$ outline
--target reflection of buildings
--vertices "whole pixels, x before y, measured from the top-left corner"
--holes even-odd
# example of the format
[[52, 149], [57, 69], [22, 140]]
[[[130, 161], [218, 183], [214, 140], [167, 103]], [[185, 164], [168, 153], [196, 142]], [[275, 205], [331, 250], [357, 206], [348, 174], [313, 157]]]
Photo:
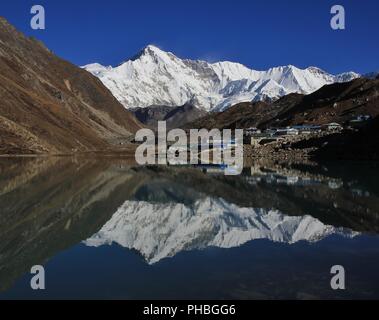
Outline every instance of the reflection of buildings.
[[221, 174], [226, 175], [239, 175], [243, 170], [242, 166], [234, 165], [228, 165], [224, 163], [223, 164], [216, 165], [218, 164], [214, 164], [204, 165], [206, 164], [199, 165], [195, 165], [195, 169], [199, 169], [204, 173], [205, 173], [209, 175], [217, 175]]
[[255, 184], [259, 182], [263, 182], [271, 184], [279, 184], [299, 186], [307, 186], [323, 184], [327, 185], [331, 189], [338, 189], [343, 187], [343, 181], [339, 179], [335, 179], [323, 176], [305, 174], [295, 170], [292, 171], [288, 169], [279, 170], [278, 168], [274, 169], [270, 168], [270, 169], [259, 166], [254, 166], [250, 168], [251, 173], [250, 177], [245, 178], [251, 183]]
[[[0, 291], [6, 290], [18, 278], [30, 270], [30, 266], [44, 263], [57, 254], [89, 238], [100, 240], [96, 244], [116, 241], [115, 234], [110, 234], [108, 227], [114, 225], [119, 235], [124, 236], [131, 248], [140, 248], [148, 261], [175, 255], [179, 251], [215, 246], [228, 247], [240, 245], [253, 239], [267, 239], [289, 243], [301, 240], [314, 241], [335, 232], [345, 232], [349, 235], [354, 233], [338, 228], [343, 227], [357, 231], [375, 233], [379, 231], [378, 222], [379, 202], [375, 187], [362, 181], [335, 179], [344, 183], [339, 189], [331, 189], [326, 182], [334, 179], [297, 170], [274, 167], [257, 166], [251, 169], [254, 175], [225, 176], [224, 172], [212, 174], [186, 166], [133, 166], [125, 159], [100, 159], [96, 160], [79, 158], [35, 159], [22, 159], [1, 160], [0, 202]], [[248, 179], [261, 179], [275, 173], [287, 178], [279, 178], [283, 183], [251, 183]], [[378, 172], [365, 165], [358, 177], [367, 177]], [[299, 181], [303, 183], [307, 179], [321, 183], [297, 188]], [[100, 230], [105, 231], [102, 237], [91, 237]], [[130, 232], [124, 232], [124, 226], [131, 226]], [[150, 244], [157, 244], [155, 249], [150, 248]], [[343, 172], [352, 172], [348, 166]]]
[[345, 188], [347, 190], [352, 194], [359, 197], [370, 197], [370, 192], [366, 190], [363, 190], [355, 186], [351, 183], [346, 183], [341, 179], [333, 178], [322, 175], [311, 174], [297, 170], [293, 170], [286, 168], [266, 168], [259, 165], [250, 167], [250, 176], [245, 176], [246, 181], [253, 185], [263, 182], [269, 184], [285, 185], [290, 186], [319, 186], [323, 185], [327, 187], [331, 190], [337, 190]]

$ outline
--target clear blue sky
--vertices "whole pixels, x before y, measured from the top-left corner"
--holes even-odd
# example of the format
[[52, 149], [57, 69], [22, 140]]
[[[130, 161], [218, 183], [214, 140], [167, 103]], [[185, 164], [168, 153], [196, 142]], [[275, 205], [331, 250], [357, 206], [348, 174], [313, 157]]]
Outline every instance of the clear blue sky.
[[[300, 67], [317, 66], [334, 73], [351, 70], [363, 73], [379, 69], [379, 0], [256, 0], [144, 0], [140, 1], [122, 0], [33, 0], [2, 0], [0, 15], [5, 17], [20, 30], [41, 40], [58, 55], [78, 65], [96, 62], [107, 65], [116, 65], [137, 53], [144, 46], [151, 43], [185, 58], [204, 59], [212, 61], [225, 60], [236, 61], [258, 70], [280, 65], [292, 64]], [[43, 4], [46, 10], [46, 31], [33, 31], [30, 27], [30, 9], [33, 4]], [[346, 10], [346, 31], [335, 31], [330, 28], [330, 8], [335, 4], [343, 4]]]

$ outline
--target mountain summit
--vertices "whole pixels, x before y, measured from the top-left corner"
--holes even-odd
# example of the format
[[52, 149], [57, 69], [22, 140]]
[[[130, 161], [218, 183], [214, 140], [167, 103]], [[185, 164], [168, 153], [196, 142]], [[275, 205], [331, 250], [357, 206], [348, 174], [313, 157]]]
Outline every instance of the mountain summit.
[[295, 93], [309, 94], [328, 84], [336, 82], [346, 82], [360, 76], [352, 71], [338, 75], [333, 75], [315, 67], [300, 69], [291, 65], [272, 68], [266, 71], [259, 71], [253, 70], [241, 64], [227, 61], [214, 63], [198, 60], [181, 59], [170, 52], [166, 52], [153, 45], [148, 45], [136, 56], [116, 67], [106, 67], [96, 63], [87, 65], [83, 67], [100, 79], [126, 108], [137, 108], [163, 105], [176, 107], [188, 103], [207, 111], [222, 111], [239, 102], [270, 100], [274, 100], [290, 93]]

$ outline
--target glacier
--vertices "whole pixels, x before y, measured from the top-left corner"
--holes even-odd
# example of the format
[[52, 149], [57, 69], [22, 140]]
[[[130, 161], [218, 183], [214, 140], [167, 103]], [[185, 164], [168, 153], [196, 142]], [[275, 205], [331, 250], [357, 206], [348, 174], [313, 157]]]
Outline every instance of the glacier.
[[115, 67], [102, 65], [98, 63], [89, 64], [82, 67], [100, 79], [122, 105], [129, 109], [163, 105], [175, 107], [188, 103], [205, 111], [223, 111], [236, 103], [267, 100], [274, 100], [291, 93], [309, 94], [328, 84], [339, 82], [347, 82], [361, 76], [353, 71], [337, 75], [330, 74], [316, 67], [301, 69], [292, 65], [275, 67], [265, 71], [259, 71], [253, 70], [239, 63], [225, 61], [214, 63], [198, 60], [181, 59], [170, 52], [166, 52], [153, 45], [148, 45], [136, 56]]

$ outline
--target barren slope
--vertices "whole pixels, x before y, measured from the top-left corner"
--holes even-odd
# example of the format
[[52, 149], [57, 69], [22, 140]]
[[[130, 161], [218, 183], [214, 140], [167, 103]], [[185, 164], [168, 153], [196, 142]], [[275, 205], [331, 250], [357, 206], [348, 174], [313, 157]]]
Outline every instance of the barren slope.
[[36, 40], [26, 37], [12, 26], [4, 19], [0, 17], [0, 154], [61, 153], [66, 153], [78, 151], [101, 150], [113, 148], [122, 141], [126, 141], [141, 125], [112, 95], [96, 77], [72, 64], [57, 57], [41, 43]]

